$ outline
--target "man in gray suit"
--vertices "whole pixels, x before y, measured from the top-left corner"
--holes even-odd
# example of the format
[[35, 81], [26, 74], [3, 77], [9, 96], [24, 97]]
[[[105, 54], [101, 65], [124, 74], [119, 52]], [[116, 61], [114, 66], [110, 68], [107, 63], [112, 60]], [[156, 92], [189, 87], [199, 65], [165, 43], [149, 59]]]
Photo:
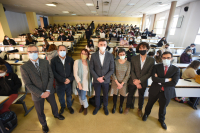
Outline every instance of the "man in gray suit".
[[41, 123], [43, 132], [46, 133], [49, 131], [47, 124], [46, 119], [44, 112], [44, 103], [45, 99], [50, 103], [54, 117], [59, 119], [60, 120], [64, 120], [64, 118], [63, 116], [58, 114], [58, 108], [55, 100], [53, 84], [54, 77], [50, 66], [48, 61], [43, 59], [39, 59], [38, 57], [39, 51], [37, 46], [33, 45], [29, 45], [27, 49], [28, 51], [28, 55], [30, 59], [29, 61], [20, 67], [21, 75], [26, 88], [31, 92], [32, 99], [34, 102], [35, 107], [40, 123]]
[[90, 62], [90, 71], [92, 75], [93, 79], [93, 83], [95, 92], [95, 101], [96, 107], [94, 111], [93, 110], [93, 115], [96, 115], [101, 106], [100, 103], [100, 98], [101, 88], [103, 91], [103, 99], [104, 111], [105, 115], [108, 115], [109, 113], [107, 108], [108, 102], [108, 93], [110, 80], [110, 76], [113, 74], [114, 70], [114, 60], [113, 55], [106, 51], [105, 50], [107, 46], [107, 43], [105, 39], [104, 38], [100, 38], [98, 43], [99, 51], [95, 52], [97, 53], [92, 54]]
[[140, 116], [141, 118], [143, 114], [142, 111], [144, 100], [144, 95], [147, 85], [147, 81], [150, 76], [155, 62], [153, 58], [148, 56], [147, 53], [147, 52], [149, 49], [149, 44], [144, 42], [141, 42], [137, 47], [137, 48], [139, 51], [140, 55], [134, 56], [131, 59], [131, 76], [129, 81], [128, 94], [126, 108], [124, 113], [127, 114], [132, 104], [132, 99], [134, 105], [135, 98], [134, 96], [137, 89], [138, 89], [139, 94], [138, 113], [139, 118]]

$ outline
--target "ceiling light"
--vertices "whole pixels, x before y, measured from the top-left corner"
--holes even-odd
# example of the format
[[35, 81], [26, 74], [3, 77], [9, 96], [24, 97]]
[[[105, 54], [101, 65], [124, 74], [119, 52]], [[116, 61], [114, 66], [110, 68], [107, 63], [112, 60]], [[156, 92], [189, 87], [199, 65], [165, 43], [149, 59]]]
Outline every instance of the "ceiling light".
[[121, 13], [125, 13], [127, 11], [121, 11]]
[[86, 3], [87, 6], [94, 6], [94, 4], [92, 3]]
[[127, 6], [134, 6], [136, 4], [132, 3], [128, 3]]
[[57, 6], [54, 4], [45, 4], [48, 6]]
[[61, 11], [64, 13], [70, 13], [67, 11]]
[[70, 14], [73, 15], [77, 15], [75, 14]]
[[98, 13], [95, 11], [91, 11], [91, 13]]

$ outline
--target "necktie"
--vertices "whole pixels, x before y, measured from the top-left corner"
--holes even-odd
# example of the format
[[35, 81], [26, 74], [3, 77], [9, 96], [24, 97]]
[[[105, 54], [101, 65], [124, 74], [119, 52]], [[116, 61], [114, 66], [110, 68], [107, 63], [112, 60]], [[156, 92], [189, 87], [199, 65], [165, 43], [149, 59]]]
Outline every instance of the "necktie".
[[[165, 66], [164, 75], [166, 75], [168, 68], [168, 66]], [[164, 87], [162, 87], [161, 90], [164, 91]]]
[[35, 63], [36, 68], [39, 73], [40, 73], [40, 71], [38, 63]]

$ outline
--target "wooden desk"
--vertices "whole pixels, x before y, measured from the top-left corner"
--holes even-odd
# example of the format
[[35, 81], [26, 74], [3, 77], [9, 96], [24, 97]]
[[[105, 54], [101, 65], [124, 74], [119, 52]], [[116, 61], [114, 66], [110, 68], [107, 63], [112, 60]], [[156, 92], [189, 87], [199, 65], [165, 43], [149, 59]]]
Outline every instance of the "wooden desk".
[[[15, 52], [13, 53], [5, 53], [8, 54], [17, 54], [22, 55], [29, 54], [26, 52]], [[45, 52], [39, 52], [39, 55], [45, 55]]]
[[184, 63], [175, 63], [172, 65], [179, 67], [181, 69], [187, 68], [189, 65], [190, 64]]
[[2, 104], [9, 99], [9, 96], [0, 96], [0, 106], [1, 108], [1, 104]]
[[6, 62], [7, 62], [11, 65], [23, 65], [24, 64], [23, 61], [18, 61], [16, 64], [15, 61], [11, 60], [6, 60]]

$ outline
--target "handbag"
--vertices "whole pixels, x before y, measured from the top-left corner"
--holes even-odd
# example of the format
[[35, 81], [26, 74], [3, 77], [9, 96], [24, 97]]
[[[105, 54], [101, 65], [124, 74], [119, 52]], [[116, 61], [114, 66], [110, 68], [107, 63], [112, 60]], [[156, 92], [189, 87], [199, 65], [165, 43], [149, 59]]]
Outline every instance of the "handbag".
[[195, 82], [198, 82], [196, 83], [200, 84], [200, 75], [196, 75], [194, 78]]

